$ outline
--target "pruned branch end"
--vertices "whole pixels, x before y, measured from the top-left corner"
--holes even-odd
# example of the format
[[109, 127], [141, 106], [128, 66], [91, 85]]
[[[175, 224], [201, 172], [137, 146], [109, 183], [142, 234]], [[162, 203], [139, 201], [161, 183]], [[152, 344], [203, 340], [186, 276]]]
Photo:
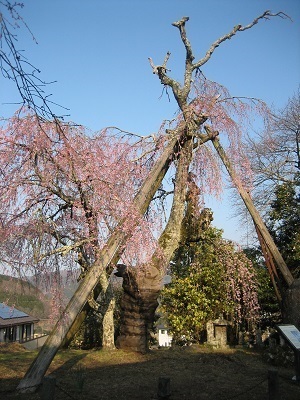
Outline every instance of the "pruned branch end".
[[184, 25], [185, 25], [185, 24], [189, 19], [190, 18], [186, 16], [184, 17], [178, 21], [177, 21], [173, 23], [172, 22], [172, 26], [180, 28], [178, 27], [180, 27]]

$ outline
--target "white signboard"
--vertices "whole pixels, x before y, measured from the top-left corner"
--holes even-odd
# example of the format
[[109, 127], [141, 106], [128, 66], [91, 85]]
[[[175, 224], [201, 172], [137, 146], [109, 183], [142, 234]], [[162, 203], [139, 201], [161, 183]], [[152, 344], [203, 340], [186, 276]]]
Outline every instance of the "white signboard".
[[278, 330], [279, 330], [288, 341], [295, 349], [300, 350], [300, 331], [293, 325], [277, 325]]

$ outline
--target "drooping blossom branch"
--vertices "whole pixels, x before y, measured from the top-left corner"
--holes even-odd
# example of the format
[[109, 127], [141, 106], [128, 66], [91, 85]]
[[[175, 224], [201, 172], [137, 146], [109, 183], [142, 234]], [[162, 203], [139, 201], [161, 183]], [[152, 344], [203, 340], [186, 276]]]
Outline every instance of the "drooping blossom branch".
[[[1, 200], [0, 217], [3, 233], [1, 242], [3, 259], [8, 263], [12, 255], [9, 249], [13, 246], [20, 251], [14, 253], [15, 258], [23, 261], [26, 248], [27, 265], [45, 265], [43, 260], [59, 254], [63, 257], [69, 253], [77, 253], [83, 249], [93, 259], [98, 246], [103, 246], [112, 230], [120, 220], [131, 212], [134, 220], [134, 210], [130, 204], [144, 177], [148, 170], [147, 164], [139, 154], [141, 162], [136, 162], [137, 155], [142, 149], [141, 145], [135, 147], [131, 141], [125, 141], [111, 135], [105, 130], [92, 137], [85, 135], [83, 127], [65, 126], [60, 141], [56, 136], [56, 123], [42, 122], [34, 115], [17, 113], [0, 132], [0, 194]], [[152, 223], [156, 217], [150, 218], [147, 220]], [[152, 151], [161, 151], [154, 146]], [[129, 225], [123, 229], [132, 229]]]

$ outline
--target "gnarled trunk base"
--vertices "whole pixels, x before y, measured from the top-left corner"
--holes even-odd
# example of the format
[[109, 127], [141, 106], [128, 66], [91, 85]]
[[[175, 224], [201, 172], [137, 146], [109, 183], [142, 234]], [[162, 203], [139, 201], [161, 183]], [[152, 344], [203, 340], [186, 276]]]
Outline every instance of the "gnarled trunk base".
[[120, 334], [116, 342], [117, 347], [121, 349], [134, 351], [144, 353], [149, 350], [150, 331], [153, 325], [155, 312], [158, 305], [158, 298], [160, 291], [160, 280], [158, 276], [158, 271], [153, 267], [143, 273], [138, 274], [136, 270], [123, 265], [118, 267], [118, 271], [115, 275], [123, 277], [123, 286], [124, 292], [121, 301], [122, 319], [121, 321]]

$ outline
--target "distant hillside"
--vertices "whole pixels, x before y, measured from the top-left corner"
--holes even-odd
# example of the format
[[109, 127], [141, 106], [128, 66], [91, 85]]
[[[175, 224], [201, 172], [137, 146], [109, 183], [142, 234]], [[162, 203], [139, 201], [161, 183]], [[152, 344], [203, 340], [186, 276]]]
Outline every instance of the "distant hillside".
[[[0, 275], [0, 302], [7, 302], [9, 306], [13, 305], [18, 309], [40, 319], [46, 319], [50, 317], [51, 293], [51, 289], [53, 286], [53, 282], [57, 279], [54, 274], [52, 276], [51, 274], [27, 277], [27, 280], [23, 280], [6, 275]], [[77, 277], [80, 270], [68, 271], [65, 270], [60, 272], [60, 281], [63, 294], [63, 303], [66, 305], [74, 293], [78, 286]], [[114, 277], [114, 284], [118, 286], [122, 285], [122, 279]]]
[[[62, 270], [60, 273], [60, 283], [65, 301], [66, 302], [72, 297], [74, 293], [78, 286], [77, 278], [79, 271], [73, 271]], [[50, 274], [42, 274], [28, 278], [32, 285], [39, 288], [46, 295], [50, 293], [51, 288], [57, 280], [56, 273]]]
[[49, 298], [41, 291], [29, 282], [16, 278], [5, 275], [0, 275], [0, 302], [7, 302], [10, 306], [14, 305], [18, 309], [31, 315], [38, 318], [48, 318], [49, 314]]

